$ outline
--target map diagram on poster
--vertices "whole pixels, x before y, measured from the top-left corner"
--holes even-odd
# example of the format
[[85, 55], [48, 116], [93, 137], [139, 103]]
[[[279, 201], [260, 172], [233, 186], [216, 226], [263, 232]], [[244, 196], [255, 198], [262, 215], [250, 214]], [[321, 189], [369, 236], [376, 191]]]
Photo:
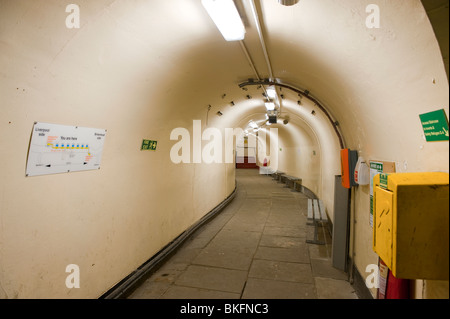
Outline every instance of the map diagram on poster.
[[106, 130], [73, 126], [69, 126], [35, 122], [29, 148], [26, 172], [26, 176], [32, 176], [61, 173], [99, 169], [106, 135]]

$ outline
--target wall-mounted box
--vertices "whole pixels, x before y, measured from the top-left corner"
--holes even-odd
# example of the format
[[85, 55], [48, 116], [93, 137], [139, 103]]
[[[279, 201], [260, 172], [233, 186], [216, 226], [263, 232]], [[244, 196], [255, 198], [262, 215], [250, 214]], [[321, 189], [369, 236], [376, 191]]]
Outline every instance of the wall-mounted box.
[[348, 189], [354, 186], [359, 185], [355, 181], [354, 176], [354, 172], [358, 159], [358, 155], [357, 151], [355, 151], [348, 149], [343, 149], [340, 151], [341, 159], [341, 170], [342, 182], [342, 186]]
[[374, 198], [373, 249], [390, 269], [396, 278], [411, 279], [449, 280], [449, 173], [407, 173], [379, 174], [374, 177]]

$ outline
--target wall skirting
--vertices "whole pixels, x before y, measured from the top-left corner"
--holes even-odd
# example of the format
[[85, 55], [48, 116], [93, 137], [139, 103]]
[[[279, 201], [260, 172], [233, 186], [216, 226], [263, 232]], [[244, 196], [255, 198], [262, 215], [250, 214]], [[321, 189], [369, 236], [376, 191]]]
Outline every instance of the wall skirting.
[[233, 192], [222, 202], [192, 226], [185, 231], [162, 249], [141, 266], [126, 277], [100, 297], [99, 299], [121, 299], [125, 298], [135, 290], [137, 286], [144, 281], [170, 258], [195, 231], [206, 224], [219, 214], [234, 198], [236, 194], [236, 187]]

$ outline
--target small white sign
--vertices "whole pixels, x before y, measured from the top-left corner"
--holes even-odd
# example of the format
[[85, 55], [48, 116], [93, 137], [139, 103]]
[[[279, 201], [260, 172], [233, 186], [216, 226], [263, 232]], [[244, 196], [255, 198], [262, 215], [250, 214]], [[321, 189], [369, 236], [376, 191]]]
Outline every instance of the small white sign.
[[106, 130], [100, 129], [44, 123], [35, 123], [33, 129], [28, 156], [26, 172], [26, 176], [32, 176], [70, 172], [99, 169], [106, 135]]

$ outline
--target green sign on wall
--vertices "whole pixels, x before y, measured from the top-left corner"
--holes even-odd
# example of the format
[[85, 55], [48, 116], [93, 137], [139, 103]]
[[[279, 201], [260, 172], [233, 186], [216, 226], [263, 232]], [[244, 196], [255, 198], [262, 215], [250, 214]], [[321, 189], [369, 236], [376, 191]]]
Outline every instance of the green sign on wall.
[[141, 150], [150, 150], [155, 151], [157, 146], [157, 141], [147, 140], [144, 139], [142, 143]]
[[449, 127], [447, 117], [444, 109], [420, 115], [420, 119], [422, 124], [425, 136], [427, 142], [438, 141], [449, 141]]

